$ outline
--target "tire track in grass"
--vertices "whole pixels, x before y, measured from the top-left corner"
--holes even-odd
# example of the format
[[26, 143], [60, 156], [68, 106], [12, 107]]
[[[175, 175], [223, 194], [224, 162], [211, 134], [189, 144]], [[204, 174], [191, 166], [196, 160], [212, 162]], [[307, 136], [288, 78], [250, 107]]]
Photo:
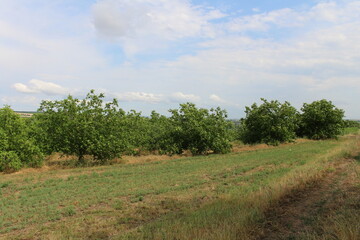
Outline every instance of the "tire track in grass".
[[[354, 195], [354, 186], [359, 185], [360, 181], [359, 177], [354, 177], [354, 172], [359, 171], [360, 167], [356, 159], [342, 159], [333, 168], [329, 168], [328, 173], [324, 178], [316, 182], [311, 183], [307, 188], [292, 193], [286, 196], [275, 206], [268, 210], [265, 214], [265, 218], [255, 236], [255, 239], [267, 240], [304, 239], [330, 239], [323, 235], [327, 234], [324, 229], [324, 224], [326, 220], [331, 220], [337, 209], [343, 206], [346, 201]], [[358, 197], [360, 194], [360, 186], [356, 189]], [[339, 238], [330, 238], [334, 240]], [[352, 195], [347, 194], [351, 192]], [[350, 240], [351, 238], [345, 238]]]

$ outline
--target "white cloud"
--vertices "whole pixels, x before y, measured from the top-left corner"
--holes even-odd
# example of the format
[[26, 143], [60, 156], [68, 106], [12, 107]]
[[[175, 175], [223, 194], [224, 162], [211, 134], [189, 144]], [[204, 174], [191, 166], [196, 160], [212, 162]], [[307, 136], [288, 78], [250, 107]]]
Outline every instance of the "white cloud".
[[341, 18], [347, 17], [343, 15], [343, 9], [341, 9], [336, 2], [324, 2], [316, 5], [309, 13], [308, 19], [312, 19], [323, 20], [336, 23]]
[[127, 92], [123, 93], [114, 93], [110, 95], [114, 95], [119, 101], [130, 102], [140, 102], [157, 103], [163, 101], [163, 95], [159, 94], [148, 93], [140, 92]]
[[[287, 96], [291, 102], [295, 99], [316, 99], [320, 96], [331, 97], [340, 102], [345, 99], [357, 109], [354, 97], [359, 90], [360, 62], [360, 0], [316, 1], [312, 7], [300, 6], [300, 8], [287, 8], [264, 12], [264, 6], [260, 6], [247, 16], [231, 15], [225, 17], [220, 11], [193, 5], [191, 0], [103, 0], [93, 1], [91, 16], [85, 16], [84, 5], [90, 7], [91, 3], [78, 3], [81, 1], [54, 1], [37, 0], [38, 4], [25, 4], [25, 0], [1, 0], [0, 16], [0, 61], [1, 83], [4, 88], [0, 99], [11, 91], [10, 85], [19, 93], [30, 93], [58, 94], [70, 89], [81, 89], [81, 93], [90, 89], [109, 89], [113, 92], [120, 92], [119, 97], [122, 101], [135, 102], [135, 106], [141, 106], [138, 102], [173, 104], [174, 102], [197, 101], [201, 104], [227, 102], [229, 109], [236, 102], [248, 104], [261, 97], [280, 98]], [[23, 83], [23, 79], [40, 79], [46, 83], [61, 84], [56, 86], [33, 82]], [[137, 58], [135, 54], [144, 52], [146, 56]], [[79, 12], [69, 9], [75, 5]], [[120, 49], [125, 51], [125, 57]]]
[[[37, 0], [35, 4], [28, 4], [27, 1], [19, 0], [1, 0], [0, 17], [0, 71], [2, 75], [1, 83], [8, 87], [13, 86], [15, 82], [20, 82], [24, 79], [29, 79], [33, 78], [56, 82], [60, 82], [71, 85], [77, 82], [86, 80], [88, 85], [94, 74], [94, 69], [103, 69], [106, 63], [106, 58], [96, 48], [92, 41], [92, 27], [89, 22], [89, 18], [82, 15], [74, 14], [69, 7], [67, 11], [62, 11], [62, 7], [66, 5], [71, 5], [69, 0], [62, 4], [63, 1], [51, 1]], [[60, 77], [56, 79], [44, 77], [49, 75]], [[59, 76], [74, 76], [70, 79], [64, 79]], [[20, 85], [18, 89], [28, 91]]]
[[220, 104], [226, 106], [236, 107], [237, 108], [242, 107], [244, 106], [240, 106], [238, 103], [234, 103], [224, 99], [217, 95], [213, 94], [209, 96], [209, 98], [211, 101], [217, 103], [215, 104]]
[[226, 23], [226, 28], [231, 32], [236, 32], [257, 31], [265, 31], [270, 29], [271, 25], [275, 25], [285, 27], [292, 27], [300, 25], [304, 20], [301, 14], [292, 9], [285, 8], [283, 9], [275, 10], [270, 12], [260, 13], [252, 15], [245, 16], [233, 19], [227, 25]]
[[120, 101], [129, 102], [134, 102], [155, 103], [165, 103], [174, 102], [178, 103], [185, 102], [198, 102], [202, 99], [200, 97], [192, 94], [185, 94], [181, 92], [178, 92], [170, 94], [157, 94], [153, 93], [137, 92], [133, 92], [115, 93], [106, 90], [101, 92], [109, 92], [110, 96], [114, 96], [116, 98]]
[[93, 24], [98, 34], [114, 41], [119, 41], [127, 54], [131, 55], [143, 50], [150, 49], [154, 47], [161, 48], [165, 42], [190, 37], [210, 36], [214, 34], [209, 21], [226, 16], [218, 10], [202, 9], [191, 5], [189, 1], [183, 0], [160, 0], [156, 1], [146, 0], [99, 0], [93, 7]]
[[329, 24], [338, 24], [359, 18], [358, 12], [360, 11], [360, 1], [352, 1], [342, 2], [331, 1], [327, 2], [320, 2], [311, 9], [298, 11], [294, 9], [287, 8], [275, 10], [268, 12], [259, 13], [235, 18], [225, 24], [226, 28], [231, 32], [261, 31], [269, 31], [273, 27], [280, 28], [289, 27], [298, 29], [302, 27], [312, 28], [329, 26]]
[[[196, 55], [184, 56], [168, 65], [173, 68], [178, 70], [180, 76], [191, 72], [190, 80], [200, 79], [206, 84], [216, 83], [221, 80], [223, 84], [247, 87], [254, 85], [268, 84], [274, 87], [289, 83], [297, 83], [311, 88], [310, 83], [325, 87], [327, 82], [333, 88], [339, 85], [348, 83], [356, 86], [354, 81], [347, 75], [359, 76], [360, 72], [359, 66], [360, 62], [360, 34], [360, 14], [360, 0], [345, 4], [337, 4], [336, 10], [341, 20], [335, 23], [331, 22], [325, 17], [317, 17], [322, 20], [313, 25], [311, 21], [306, 22], [301, 18], [314, 20], [320, 6], [323, 12], [331, 12], [335, 10], [333, 5], [319, 5], [307, 11], [297, 11], [288, 9], [275, 11], [267, 13], [262, 16], [253, 15], [254, 19], [249, 22], [255, 27], [259, 21], [259, 29], [272, 27], [263, 23], [271, 22], [275, 27], [271, 28], [274, 32], [272, 36], [266, 33], [263, 37], [258, 35], [254, 39], [250, 35], [227, 35], [205, 42], [201, 46], [207, 48], [198, 51]], [[278, 33], [282, 33], [282, 27], [287, 27], [287, 24], [298, 24], [300, 34], [291, 34], [284, 36], [280, 40], [276, 38]], [[328, 80], [338, 77], [338, 81]]]
[[16, 91], [23, 93], [42, 93], [48, 95], [65, 95], [70, 93], [70, 90], [67, 89], [57, 84], [50, 82], [43, 81], [41, 80], [33, 79], [31, 80], [30, 80], [28, 85], [23, 84], [21, 83], [17, 83], [13, 85]]
[[201, 100], [201, 98], [200, 97], [193, 94], [185, 94], [181, 92], [175, 92], [177, 93], [173, 93], [170, 97], [171, 100], [177, 102], [185, 102], [183, 101], [192, 102], [197, 102]]
[[218, 96], [214, 94], [213, 94], [209, 96], [210, 100], [220, 103], [227, 103], [227, 101]]
[[23, 93], [38, 93], [40, 92], [32, 88], [30, 88], [24, 84], [20, 83], [17, 83], [12, 86], [16, 89], [16, 91]]

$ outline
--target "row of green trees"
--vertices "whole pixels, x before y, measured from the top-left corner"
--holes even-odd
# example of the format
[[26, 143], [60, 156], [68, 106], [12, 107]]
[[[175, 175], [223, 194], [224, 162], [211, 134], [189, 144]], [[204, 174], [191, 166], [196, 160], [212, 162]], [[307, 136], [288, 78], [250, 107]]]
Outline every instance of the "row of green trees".
[[153, 111], [150, 117], [145, 117], [133, 110], [127, 113], [120, 108], [116, 99], [110, 102], [104, 102], [104, 94], [96, 94], [92, 89], [83, 100], [69, 96], [65, 99], [57, 101], [42, 101], [37, 114], [30, 119], [22, 119], [8, 107], [0, 108], [0, 171], [12, 171], [17, 170], [24, 166], [36, 167], [41, 165], [44, 156], [56, 152], [77, 156], [80, 165], [85, 163], [86, 156], [91, 156], [94, 163], [102, 164], [109, 160], [124, 154], [137, 154], [143, 151], [157, 152], [161, 154], [180, 154], [188, 150], [194, 155], [212, 153], [227, 153], [231, 151], [231, 142], [237, 139], [249, 144], [264, 143], [276, 145], [280, 143], [292, 141], [299, 136], [304, 136], [314, 139], [322, 139], [336, 137], [344, 126], [343, 116], [344, 112], [334, 106], [331, 102], [323, 100], [304, 105], [300, 113], [287, 102], [269, 101], [262, 99], [262, 105], [254, 104], [250, 107], [246, 107], [246, 117], [237, 124], [227, 119], [227, 112], [221, 108], [211, 109], [198, 108], [192, 103], [181, 104], [178, 109], [169, 110], [171, 116], [167, 117]]
[[171, 117], [167, 118], [153, 111], [149, 118], [141, 116], [141, 114], [133, 110], [128, 113], [119, 108], [117, 100], [104, 104], [104, 94], [96, 95], [92, 90], [85, 99], [81, 100], [72, 97], [59, 101], [43, 101], [39, 109], [40, 114], [36, 115], [35, 128], [42, 132], [34, 135], [47, 154], [55, 151], [78, 156], [80, 164], [84, 161], [85, 155], [91, 155], [97, 161], [102, 162], [117, 157], [123, 153], [132, 153], [146, 150], [169, 154], [179, 154], [186, 150], [190, 150], [195, 155], [213, 151], [217, 153], [225, 153], [230, 151], [231, 147], [229, 139], [230, 124], [226, 119], [226, 112], [219, 108], [210, 110], [198, 108], [192, 103], [181, 104], [179, 109], [170, 110]]
[[331, 101], [324, 100], [316, 101], [310, 104], [304, 103], [299, 113], [289, 102], [280, 103], [279, 101], [269, 101], [261, 98], [262, 102], [261, 106], [255, 103], [250, 107], [245, 108], [246, 117], [241, 120], [241, 124], [239, 128], [239, 139], [246, 143], [254, 144], [255, 143], [264, 143], [274, 145], [284, 142], [290, 142], [299, 137], [305, 137], [316, 140], [334, 138], [341, 134], [343, 127], [345, 127], [344, 116], [344, 111], [335, 107]]

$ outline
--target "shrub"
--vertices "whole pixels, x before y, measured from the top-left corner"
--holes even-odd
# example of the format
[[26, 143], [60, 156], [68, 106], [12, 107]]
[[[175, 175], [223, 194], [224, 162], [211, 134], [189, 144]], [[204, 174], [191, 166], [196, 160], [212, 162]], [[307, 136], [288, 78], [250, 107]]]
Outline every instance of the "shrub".
[[268, 101], [264, 99], [261, 99], [263, 103], [259, 106], [255, 103], [250, 107], [246, 107], [245, 114], [246, 112], [246, 117], [241, 120], [241, 125], [239, 128], [240, 140], [247, 144], [264, 143], [274, 145], [284, 142], [289, 142], [294, 140], [296, 136], [296, 132], [298, 125], [298, 113], [296, 109], [290, 105], [290, 103], [286, 102], [282, 104], [277, 101]]
[[301, 117], [301, 123], [299, 131], [299, 136], [305, 136], [312, 139], [322, 139], [335, 138], [341, 134], [342, 129], [344, 125], [343, 116], [344, 118], [344, 111], [335, 107], [332, 102], [324, 99], [319, 101], [315, 101], [310, 104], [305, 103], [301, 109], [302, 112]]
[[18, 156], [14, 151], [0, 151], [0, 171], [5, 172], [12, 172], [17, 171], [22, 168], [22, 164], [19, 157]]

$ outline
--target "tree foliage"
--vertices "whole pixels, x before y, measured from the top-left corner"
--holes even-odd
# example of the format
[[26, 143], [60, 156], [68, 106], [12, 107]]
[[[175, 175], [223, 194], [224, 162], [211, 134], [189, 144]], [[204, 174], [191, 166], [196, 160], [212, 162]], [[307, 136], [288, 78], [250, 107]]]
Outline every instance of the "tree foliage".
[[38, 115], [39, 126], [43, 132], [43, 138], [40, 140], [45, 147], [48, 153], [55, 151], [70, 155], [75, 155], [79, 158], [79, 163], [83, 163], [85, 155], [91, 155], [96, 162], [102, 162], [118, 156], [128, 148], [128, 141], [122, 128], [124, 124], [125, 112], [118, 108], [118, 103], [116, 99], [108, 103], [104, 103], [104, 94], [96, 95], [93, 89], [87, 95], [85, 99], [80, 100], [69, 95], [66, 99], [58, 101], [42, 101], [39, 111], [43, 114]]
[[128, 145], [126, 154], [134, 155], [139, 154], [142, 150], [146, 150], [146, 146], [148, 145], [149, 140], [149, 133], [150, 129], [148, 118], [141, 116], [141, 112], [138, 112], [134, 110], [130, 110], [125, 116], [124, 114], [123, 120], [120, 127], [127, 139]]
[[245, 114], [246, 112], [246, 117], [242, 121], [240, 128], [240, 139], [245, 143], [253, 144], [258, 143], [264, 143], [274, 145], [278, 145], [279, 143], [293, 141], [296, 136], [296, 130], [298, 126], [298, 113], [296, 109], [291, 106], [289, 102], [281, 103], [277, 101], [268, 101], [262, 98], [262, 104], [258, 106], [255, 102], [251, 107], [246, 107]]
[[92, 89], [83, 100], [69, 96], [65, 99], [57, 101], [42, 101], [38, 114], [29, 119], [22, 119], [8, 107], [0, 108], [0, 171], [12, 171], [17, 170], [24, 166], [40, 166], [43, 160], [43, 153], [60, 152], [67, 155], [76, 155], [80, 165], [85, 164], [85, 156], [91, 156], [95, 163], [104, 163], [108, 160], [126, 154], [137, 154], [144, 150], [164, 154], [179, 154], [189, 150], [193, 155], [230, 152], [231, 148], [230, 141], [234, 140], [234, 136], [238, 132], [238, 139], [250, 144], [263, 143], [274, 145], [284, 142], [290, 142], [296, 138], [296, 134], [314, 139], [320, 139], [333, 138], [340, 134], [344, 126], [359, 126], [359, 122], [349, 121], [343, 122], [344, 111], [335, 107], [330, 101], [323, 100], [303, 105], [301, 114], [287, 102], [269, 101], [262, 99], [260, 105], [255, 103], [245, 109], [246, 117], [240, 121], [227, 121], [227, 112], [219, 108], [211, 109], [197, 108], [195, 104], [191, 103], [180, 104], [179, 109], [169, 109], [171, 116], [167, 117], [153, 111], [150, 117], [145, 117], [134, 110], [126, 113], [119, 107], [116, 98], [109, 102], [104, 101], [104, 93], [96, 94]]
[[172, 115], [170, 118], [172, 124], [172, 128], [170, 135], [172, 143], [170, 146], [173, 153], [181, 153], [185, 150], [189, 150], [195, 155], [208, 153], [206, 152], [212, 151], [216, 153], [225, 153], [230, 151], [231, 147], [230, 140], [229, 123], [226, 119], [227, 115], [226, 111], [219, 108], [207, 110], [208, 109], [198, 108], [192, 103], [187, 103], [183, 104], [180, 104], [180, 108], [169, 110]]
[[43, 161], [43, 155], [40, 149], [36, 144], [34, 139], [29, 135], [29, 129], [25, 123], [9, 106], [4, 106], [6, 107], [0, 109], [0, 171], [15, 171], [20, 169], [21, 167], [26, 166], [36, 167], [41, 165]]
[[353, 127], [360, 128], [360, 123], [359, 121], [351, 120], [344, 120], [344, 127], [351, 128], [349, 127]]
[[152, 110], [150, 118], [147, 119], [147, 123], [146, 140], [144, 146], [144, 148], [150, 151], [157, 151], [161, 154], [172, 153], [173, 148], [174, 144], [172, 139], [171, 134], [174, 128], [174, 123], [168, 118]]
[[301, 126], [299, 130], [300, 135], [302, 135], [312, 139], [322, 139], [335, 138], [340, 135], [343, 127], [344, 127], [344, 123], [343, 119], [344, 115], [344, 111], [335, 107], [332, 102], [324, 99], [319, 101], [315, 101], [310, 104], [304, 103], [301, 109], [302, 112], [301, 117]]

